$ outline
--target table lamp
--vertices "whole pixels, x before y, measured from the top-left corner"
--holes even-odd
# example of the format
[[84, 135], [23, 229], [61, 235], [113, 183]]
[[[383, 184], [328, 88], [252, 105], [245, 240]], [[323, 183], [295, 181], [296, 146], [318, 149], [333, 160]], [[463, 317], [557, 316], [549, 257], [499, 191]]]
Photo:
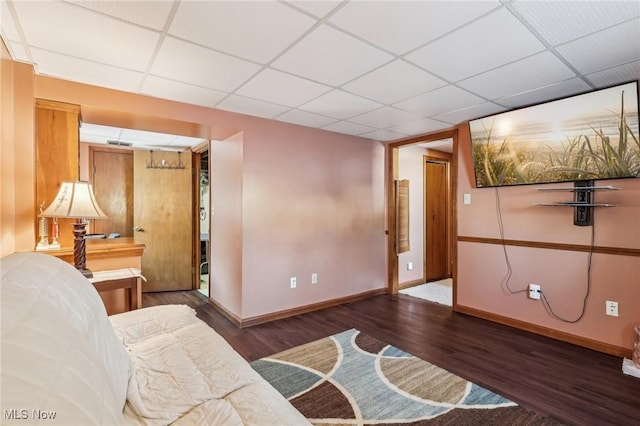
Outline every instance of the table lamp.
[[106, 219], [107, 217], [98, 205], [95, 198], [92, 187], [88, 182], [76, 181], [78, 182], [63, 182], [54, 200], [40, 215], [42, 217], [65, 218], [75, 218], [76, 222], [73, 224], [74, 242], [74, 265], [85, 277], [90, 278], [94, 275], [86, 266], [86, 244], [85, 240], [86, 228], [89, 219]]

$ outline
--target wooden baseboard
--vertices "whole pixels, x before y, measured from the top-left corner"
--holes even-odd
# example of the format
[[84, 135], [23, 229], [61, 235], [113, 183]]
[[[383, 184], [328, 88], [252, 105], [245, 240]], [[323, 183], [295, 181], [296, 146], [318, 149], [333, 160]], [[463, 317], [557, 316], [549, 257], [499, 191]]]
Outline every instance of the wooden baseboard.
[[453, 309], [454, 311], [498, 323], [537, 334], [558, 340], [612, 355], [623, 358], [631, 358], [632, 352], [630, 348], [626, 348], [604, 343], [587, 338], [556, 330], [507, 317], [484, 311], [475, 308], [459, 305], [455, 305]]
[[229, 311], [217, 302], [211, 298], [209, 298], [209, 303], [226, 318], [235, 325], [239, 327], [240, 327], [241, 322], [241, 318], [238, 317], [234, 314]]
[[422, 278], [420, 279], [411, 281], [407, 281], [402, 283], [399, 283], [398, 287], [400, 290], [413, 287], [419, 285], [424, 284], [426, 279]]
[[331, 307], [353, 302], [382, 294], [386, 294], [386, 289], [383, 288], [341, 298], [335, 299], [282, 311], [267, 314], [249, 318], [240, 318], [228, 311], [223, 307], [214, 301], [209, 299], [213, 306], [223, 315], [238, 327], [243, 328], [286, 318], [311, 312]]

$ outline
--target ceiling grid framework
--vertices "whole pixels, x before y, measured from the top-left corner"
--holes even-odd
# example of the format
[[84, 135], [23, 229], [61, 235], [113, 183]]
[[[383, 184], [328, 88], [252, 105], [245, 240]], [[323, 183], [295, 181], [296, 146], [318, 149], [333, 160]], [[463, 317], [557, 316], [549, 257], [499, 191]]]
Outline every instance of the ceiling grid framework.
[[[449, 128], [470, 119], [630, 81], [640, 79], [640, 1], [521, 1], [517, 0], [443, 1], [206, 1], [177, 0], [135, 1], [46, 1], [0, 0], [0, 33], [14, 60], [34, 64], [37, 74], [363, 137], [385, 142]], [[177, 148], [195, 141], [175, 138], [161, 142]], [[97, 142], [103, 126], [84, 126], [83, 132], [93, 131]], [[123, 130], [115, 137], [134, 135]]]

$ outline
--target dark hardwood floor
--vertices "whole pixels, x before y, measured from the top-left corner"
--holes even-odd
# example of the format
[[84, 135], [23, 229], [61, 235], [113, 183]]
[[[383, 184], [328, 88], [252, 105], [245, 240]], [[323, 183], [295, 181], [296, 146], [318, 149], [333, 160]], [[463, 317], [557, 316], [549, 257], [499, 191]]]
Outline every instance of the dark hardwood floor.
[[143, 307], [164, 304], [188, 304], [196, 309], [198, 316], [224, 337], [244, 358], [250, 361], [352, 328], [395, 346], [500, 394], [524, 406], [568, 424], [583, 425], [640, 425], [640, 379], [623, 374], [621, 368], [623, 359], [462, 314], [453, 313], [450, 308], [404, 295], [383, 295], [294, 317], [241, 329], [232, 324], [207, 302], [206, 298], [196, 291], [186, 292], [148, 293], [143, 295]]

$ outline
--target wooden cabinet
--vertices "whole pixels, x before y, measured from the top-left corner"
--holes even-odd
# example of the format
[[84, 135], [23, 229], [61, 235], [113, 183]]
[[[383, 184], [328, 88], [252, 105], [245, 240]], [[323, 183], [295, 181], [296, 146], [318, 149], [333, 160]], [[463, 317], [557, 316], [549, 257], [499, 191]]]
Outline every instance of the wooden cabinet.
[[[35, 109], [36, 125], [35, 133], [36, 137], [36, 196], [35, 217], [36, 237], [38, 237], [38, 218], [40, 205], [44, 204], [43, 208], [47, 207], [54, 199], [62, 182], [69, 181], [77, 181], [79, 177], [79, 138], [80, 106], [72, 104], [40, 99], [36, 99]], [[72, 226], [74, 219], [59, 219], [59, 241], [62, 247], [73, 247], [73, 242]]]

